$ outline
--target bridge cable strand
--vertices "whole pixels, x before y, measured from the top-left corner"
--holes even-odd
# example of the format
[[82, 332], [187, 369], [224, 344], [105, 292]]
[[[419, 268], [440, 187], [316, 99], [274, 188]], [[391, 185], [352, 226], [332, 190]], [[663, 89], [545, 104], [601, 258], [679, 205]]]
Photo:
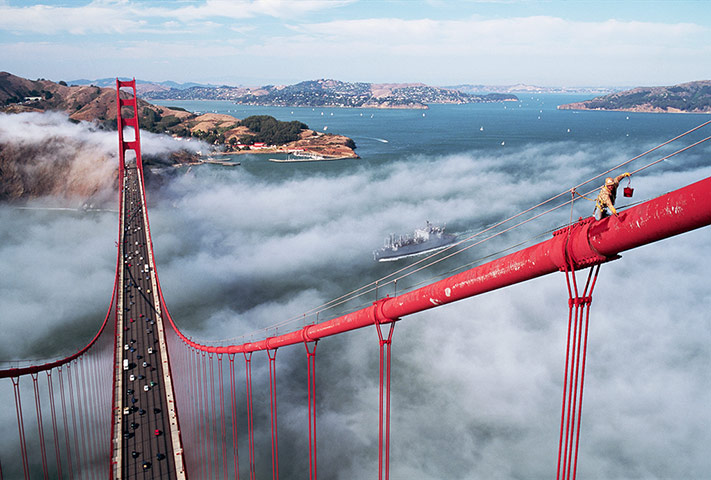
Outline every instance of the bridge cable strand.
[[316, 421], [316, 365], [315, 356], [318, 340], [313, 341], [313, 349], [309, 349], [309, 342], [304, 337], [304, 344], [307, 354], [308, 376], [307, 374], [308, 403], [309, 439], [310, 480], [317, 480], [317, 444]]
[[43, 473], [44, 478], [48, 480], [49, 474], [48, 476], [47, 460], [44, 433], [41, 402], [38, 381], [38, 373], [34, 371], [31, 375], [33, 386], [38, 433]]
[[210, 446], [212, 436], [212, 432], [210, 430], [210, 402], [208, 386], [207, 364], [208, 358], [206, 352], [201, 352], [202, 370], [203, 388], [202, 388], [204, 395], [204, 419], [205, 441], [207, 457], [207, 478], [212, 477], [212, 450]]
[[235, 379], [234, 352], [227, 355], [229, 360], [230, 382], [231, 406], [232, 438], [233, 438], [233, 457], [234, 479], [239, 480], [238, 448], [237, 415], [237, 405], [236, 396]]
[[18, 427], [18, 432], [19, 436], [23, 469], [25, 480], [30, 480], [29, 471], [25, 433], [24, 428], [24, 423], [20, 390], [20, 377], [11, 377], [15, 399], [16, 412]]
[[272, 451], [273, 480], [278, 480], [279, 476], [278, 445], [278, 434], [277, 411], [277, 394], [276, 371], [276, 358], [277, 348], [273, 349], [267, 349], [268, 359], [270, 374], [270, 393], [271, 427]]
[[212, 441], [215, 460], [214, 468], [216, 479], [219, 474], [219, 458], [217, 444], [217, 425], [215, 401], [214, 374], [214, 367], [213, 354], [208, 352], [209, 367], [209, 371], [210, 389], [209, 389], [211, 405], [212, 426], [211, 430], [212, 434]]
[[394, 332], [395, 322], [390, 322], [387, 337], [383, 335], [381, 323], [376, 318], [375, 323], [379, 341], [379, 453], [379, 460], [378, 464], [379, 474], [379, 480], [389, 480], [389, 457], [390, 435], [390, 403], [391, 381], [391, 351], [392, 337]]
[[252, 352], [244, 352], [245, 366], [245, 374], [247, 398], [247, 421], [250, 464], [250, 480], [255, 480], [256, 476], [254, 440], [253, 419], [252, 387], [251, 362]]
[[48, 393], [50, 404], [50, 408], [52, 429], [55, 451], [55, 456], [57, 467], [57, 476], [59, 480], [63, 478], [62, 471], [62, 466], [60, 448], [60, 442], [58, 434], [57, 418], [56, 415], [55, 399], [52, 376], [51, 374], [52, 370], [47, 370], [46, 374], [48, 389]]
[[75, 451], [77, 459], [77, 473], [81, 472], [83, 467], [82, 462], [82, 451], [79, 446], [79, 437], [77, 429], [77, 418], [75, 405], [74, 391], [72, 379], [72, 361], [67, 366], [66, 370], [68, 383], [68, 388], [70, 395], [70, 402], [72, 417], [72, 425]]
[[224, 382], [223, 359], [223, 354], [217, 354], [219, 387], [219, 397], [221, 425], [221, 435], [222, 457], [223, 463], [222, 468], [224, 479], [228, 476], [227, 462], [226, 445], [227, 441], [226, 432], [224, 400]]
[[574, 480], [576, 475], [582, 407], [583, 392], [588, 336], [589, 314], [592, 297], [592, 292], [597, 281], [600, 264], [590, 267], [582, 296], [579, 293], [578, 286], [572, 259], [568, 258], [565, 269], [569, 300], [568, 327], [562, 403], [558, 455], [557, 480]]
[[62, 370], [62, 366], [58, 366], [58, 371], [60, 390], [60, 397], [62, 409], [63, 428], [65, 439], [65, 446], [67, 454], [67, 463], [68, 475], [69, 479], [74, 478], [72, 462], [73, 457], [71, 451], [71, 444], [69, 434], [69, 425], [67, 419], [67, 413], [65, 391]]

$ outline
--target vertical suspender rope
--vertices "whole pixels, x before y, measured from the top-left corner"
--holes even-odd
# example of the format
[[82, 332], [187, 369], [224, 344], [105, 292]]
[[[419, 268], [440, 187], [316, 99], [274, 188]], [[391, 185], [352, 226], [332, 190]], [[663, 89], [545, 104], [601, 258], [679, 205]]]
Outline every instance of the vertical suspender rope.
[[[81, 412], [80, 430], [82, 438], [82, 444], [84, 451], [85, 469], [87, 477], [91, 476], [91, 465], [93, 458], [91, 454], [92, 447], [91, 432], [89, 419], [90, 415], [86, 392], [86, 384], [83, 357], [80, 357], [75, 361], [77, 366], [75, 387], [77, 388], [77, 401], [82, 400], [78, 407]], [[79, 380], [81, 374], [81, 383]]]
[[[109, 391], [111, 387], [100, 382], [108, 377], [103, 375], [100, 366], [100, 356], [97, 348], [92, 359], [93, 367], [94, 393], [96, 401], [96, 414], [95, 423], [97, 430], [97, 448], [101, 459], [108, 452], [104, 449], [106, 444], [105, 443], [104, 429], [102, 419], [108, 418], [104, 414], [104, 409], [109, 403], [103, 399], [103, 392]], [[96, 475], [101, 476], [98, 469]]]
[[226, 431], [225, 420], [224, 397], [224, 383], [223, 360], [223, 354], [217, 354], [218, 367], [219, 389], [220, 419], [221, 417], [221, 439], [223, 467], [223, 476], [226, 480], [228, 476], [226, 450]]
[[308, 374], [308, 408], [309, 430], [309, 444], [310, 466], [310, 480], [317, 480], [317, 444], [316, 421], [316, 371], [315, 354], [318, 340], [313, 342], [313, 349], [309, 351], [309, 345], [305, 338], [304, 343], [307, 352]]
[[557, 480], [572, 480], [576, 478], [580, 428], [582, 411], [582, 404], [588, 335], [590, 305], [592, 300], [592, 292], [597, 281], [600, 265], [593, 266], [589, 270], [586, 283], [581, 296], [579, 292], [573, 262], [568, 260], [565, 268], [566, 280], [569, 296], [569, 312], [565, 369], [558, 455]]
[[232, 439], [233, 437], [233, 457], [234, 479], [239, 480], [238, 453], [237, 417], [236, 393], [235, 384], [234, 354], [229, 354], [228, 356], [230, 373], [231, 403]]
[[391, 345], [395, 322], [390, 323], [387, 338], [383, 336], [381, 323], [376, 320], [376, 327], [379, 340], [379, 443], [378, 462], [379, 480], [389, 480], [389, 455], [390, 433], [390, 395], [391, 385], [390, 381], [391, 377]]
[[30, 374], [33, 384], [37, 424], [38, 428], [38, 438], [40, 446], [40, 451], [42, 463], [43, 475], [45, 479], [48, 479], [48, 475], [46, 451], [45, 444], [43, 422], [41, 404], [38, 381], [38, 375], [36, 372]]
[[206, 463], [204, 459], [207, 457], [206, 446], [206, 438], [204, 430], [204, 412], [203, 389], [201, 385], [201, 376], [200, 371], [202, 363], [202, 355], [200, 351], [195, 350], [193, 355], [194, 359], [194, 370], [195, 380], [194, 385], [196, 396], [196, 412], [195, 422], [197, 431], [197, 435], [200, 446], [200, 456], [197, 460], [200, 466], [200, 474], [201, 478], [206, 478]]
[[250, 480], [255, 480], [256, 475], [255, 460], [254, 441], [253, 418], [252, 388], [251, 363], [252, 351], [243, 353], [245, 361], [246, 386], [247, 402], [247, 425], [249, 450], [250, 476]]
[[[583, 294], [585, 314], [584, 338], [583, 345], [580, 378], [580, 386], [578, 400], [577, 420], [575, 446], [573, 461], [573, 472], [572, 479], [576, 479], [579, 441], [582, 412], [583, 391], [586, 362], [586, 358], [590, 309], [592, 298], [592, 292], [597, 281], [600, 265], [591, 268], [588, 278], [588, 284], [590, 281], [590, 276], [594, 268], [594, 274], [588, 295]], [[582, 327], [582, 312], [580, 312], [580, 321]]]
[[202, 372], [204, 400], [203, 407], [205, 412], [203, 416], [205, 420], [205, 432], [204, 441], [207, 452], [207, 459], [206, 463], [207, 469], [207, 478], [212, 477], [212, 450], [210, 447], [211, 432], [210, 431], [210, 414], [209, 405], [208, 386], [207, 365], [206, 367], [207, 357], [205, 352], [201, 352]]
[[205, 464], [204, 459], [206, 456], [204, 451], [205, 445], [202, 429], [202, 390], [200, 386], [200, 378], [199, 371], [201, 358], [199, 351], [193, 349], [193, 369], [194, 381], [193, 385], [195, 394], [195, 422], [196, 435], [199, 445], [198, 452], [199, 450], [199, 455], [196, 459], [197, 464], [199, 464], [200, 478], [205, 478]]
[[272, 447], [273, 480], [278, 480], [279, 476], [278, 445], [277, 402], [276, 365], [276, 356], [277, 350], [276, 348], [272, 350], [267, 349], [269, 363], [270, 379], [270, 399], [271, 421]]
[[214, 377], [214, 367], [213, 354], [208, 352], [210, 388], [209, 391], [210, 394], [212, 425], [211, 429], [212, 433], [212, 443], [213, 447], [215, 464], [214, 465], [215, 478], [218, 478], [220, 469], [219, 466], [219, 457], [217, 443], [217, 431], [216, 408], [215, 400]]
[[60, 389], [60, 396], [62, 409], [63, 427], [65, 439], [65, 445], [67, 453], [68, 478], [74, 479], [72, 463], [72, 458], [69, 433], [69, 427], [67, 419], [67, 411], [66, 406], [64, 385], [62, 371], [62, 366], [58, 366], [58, 370]]
[[23, 465], [24, 476], [25, 480], [29, 480], [29, 470], [25, 437], [23, 416], [22, 411], [22, 405], [20, 393], [20, 376], [11, 378], [13, 385], [15, 400], [17, 421], [18, 423], [18, 432], [20, 443], [21, 453]]
[[67, 371], [68, 387], [70, 395], [70, 402], [72, 417], [72, 422], [74, 442], [75, 451], [77, 456], [77, 476], [81, 479], [82, 465], [82, 459], [81, 450], [79, 447], [79, 436], [77, 430], [77, 417], [76, 413], [71, 371], [71, 362], [67, 366]]
[[[101, 452], [100, 444], [101, 434], [101, 429], [99, 424], [100, 414], [100, 396], [98, 392], [98, 384], [99, 376], [96, 370], [96, 356], [86, 356], [85, 366], [88, 370], [86, 388], [88, 390], [87, 395], [90, 399], [89, 424], [91, 425], [92, 435], [94, 439], [92, 448], [94, 451], [93, 460], [100, 458]], [[92, 469], [94, 473], [94, 477], [98, 476], [98, 470]]]

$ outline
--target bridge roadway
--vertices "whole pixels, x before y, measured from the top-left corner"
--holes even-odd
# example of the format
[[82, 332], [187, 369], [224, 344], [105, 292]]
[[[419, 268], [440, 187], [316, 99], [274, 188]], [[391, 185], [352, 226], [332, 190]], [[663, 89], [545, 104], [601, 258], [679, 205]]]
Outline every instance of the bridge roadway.
[[126, 165], [122, 199], [122, 231], [119, 253], [123, 266], [119, 270], [117, 295], [116, 356], [112, 474], [114, 479], [177, 479], [186, 478], [168, 359], [156, 277], [144, 205], [144, 193], [141, 176], [134, 163]]

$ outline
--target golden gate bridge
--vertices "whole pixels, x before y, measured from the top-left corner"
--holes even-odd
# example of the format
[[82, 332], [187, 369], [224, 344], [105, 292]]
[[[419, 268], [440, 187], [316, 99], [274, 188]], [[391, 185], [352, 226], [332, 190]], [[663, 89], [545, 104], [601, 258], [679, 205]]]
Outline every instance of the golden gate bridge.
[[[168, 311], [158, 279], [148, 216], [141, 153], [135, 81], [117, 81], [119, 228], [116, 269], [112, 300], [104, 321], [93, 339], [78, 352], [60, 360], [0, 370], [0, 378], [10, 383], [14, 398], [16, 425], [12, 450], [0, 452], [0, 480], [14, 471], [26, 478], [141, 478], [145, 479], [222, 478], [256, 478], [254, 408], [252, 397], [252, 354], [266, 351], [269, 369], [269, 406], [272, 478], [279, 479], [278, 405], [276, 363], [278, 348], [302, 348], [307, 361], [307, 398], [308, 426], [303, 437], [308, 446], [310, 480], [318, 477], [316, 374], [316, 353], [319, 340], [358, 329], [373, 328], [377, 334], [379, 349], [378, 445], [378, 478], [390, 478], [391, 350], [395, 324], [410, 315], [556, 272], [566, 276], [569, 310], [557, 460], [550, 474], [558, 479], [576, 479], [590, 308], [600, 266], [625, 251], [711, 224], [711, 178], [704, 179], [602, 219], [582, 218], [554, 231], [552, 238], [410, 291], [378, 299], [368, 306], [322, 322], [317, 319], [304, 327], [251, 342], [225, 346], [206, 345], [191, 340], [175, 324]], [[236, 369], [244, 367], [246, 418], [238, 419]], [[247, 457], [239, 465], [238, 421], [247, 426]], [[679, 149], [674, 155], [709, 139]]]

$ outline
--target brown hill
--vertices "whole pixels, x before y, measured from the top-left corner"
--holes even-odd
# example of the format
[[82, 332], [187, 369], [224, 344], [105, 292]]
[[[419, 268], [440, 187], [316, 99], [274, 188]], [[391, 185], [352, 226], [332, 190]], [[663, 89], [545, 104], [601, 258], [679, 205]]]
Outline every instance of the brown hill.
[[[15, 113], [31, 111], [61, 111], [67, 113], [73, 121], [93, 121], [109, 129], [116, 129], [116, 94], [114, 89], [95, 86], [69, 86], [63, 82], [57, 83], [43, 79], [29, 80], [4, 72], [0, 72], [0, 111]], [[209, 114], [198, 115], [179, 108], [172, 108], [154, 105], [138, 98], [138, 107], [140, 128], [155, 133], [169, 134], [178, 137], [195, 137], [213, 145], [217, 145], [229, 149], [233, 145], [264, 141], [259, 134], [239, 124], [241, 120], [226, 114]], [[318, 134], [303, 127], [302, 135], [276, 146], [288, 148], [295, 147], [295, 142], [304, 136], [309, 137], [309, 148], [322, 152], [332, 150], [335, 145], [340, 144], [343, 148], [339, 149], [339, 156], [358, 157], [353, 150], [355, 143], [345, 136], [326, 134]]]
[[686, 83], [672, 86], [650, 87], [639, 87], [629, 90], [598, 97], [586, 101], [557, 106], [559, 109], [592, 110], [623, 111], [661, 113], [711, 113], [711, 81], [706, 80]]

